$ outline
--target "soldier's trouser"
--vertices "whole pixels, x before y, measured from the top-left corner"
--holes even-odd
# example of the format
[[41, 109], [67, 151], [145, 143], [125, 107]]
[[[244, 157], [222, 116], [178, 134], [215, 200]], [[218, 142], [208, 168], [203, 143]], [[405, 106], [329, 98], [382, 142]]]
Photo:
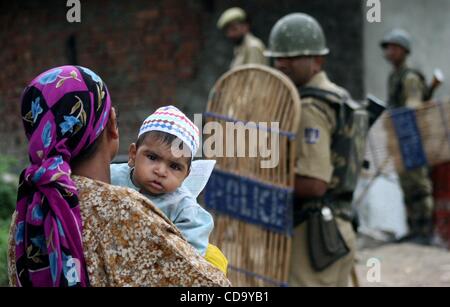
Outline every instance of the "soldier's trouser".
[[408, 218], [408, 222], [411, 234], [416, 235], [430, 236], [432, 233], [432, 218], [434, 203], [432, 193], [432, 183], [428, 173], [428, 168], [424, 167], [405, 172], [400, 175], [400, 183], [402, 188], [407, 209]]
[[292, 245], [291, 262], [288, 282], [290, 286], [298, 287], [305, 286], [330, 286], [345, 287], [349, 285], [349, 279], [354, 262], [356, 243], [356, 236], [353, 230], [351, 223], [338, 218], [336, 218], [337, 224], [342, 236], [350, 250], [348, 254], [337, 261], [323, 271], [317, 272], [313, 269], [310, 263], [307, 239], [307, 222], [302, 223], [294, 229]]

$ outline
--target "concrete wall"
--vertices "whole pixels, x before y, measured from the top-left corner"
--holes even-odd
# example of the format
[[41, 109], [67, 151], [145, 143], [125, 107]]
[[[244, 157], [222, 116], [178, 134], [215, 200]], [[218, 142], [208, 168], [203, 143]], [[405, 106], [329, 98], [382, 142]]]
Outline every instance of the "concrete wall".
[[433, 69], [437, 67], [442, 69], [447, 78], [446, 82], [436, 93], [436, 98], [441, 98], [450, 94], [450, 63], [449, 59], [450, 37], [450, 0], [434, 0], [430, 1], [418, 0], [399, 1], [395, 0], [381, 0], [381, 23], [364, 23], [364, 78], [366, 91], [374, 94], [385, 99], [387, 95], [386, 85], [390, 67], [383, 58], [382, 51], [379, 47], [379, 42], [386, 32], [395, 27], [400, 27], [410, 32], [413, 39], [413, 49], [409, 61], [411, 66], [423, 71], [429, 83], [431, 81]]

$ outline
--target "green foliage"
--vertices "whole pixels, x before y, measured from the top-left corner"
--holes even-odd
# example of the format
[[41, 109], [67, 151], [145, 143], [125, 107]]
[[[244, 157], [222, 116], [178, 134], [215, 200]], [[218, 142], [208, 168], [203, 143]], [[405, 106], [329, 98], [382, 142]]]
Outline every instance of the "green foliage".
[[17, 192], [17, 183], [18, 181], [17, 176], [13, 175], [14, 170], [17, 166], [17, 160], [11, 157], [5, 156], [0, 156], [0, 286], [4, 286], [8, 285], [7, 262], [8, 235], [9, 233], [10, 219], [15, 207]]
[[0, 220], [0, 286], [7, 286], [8, 284], [7, 260], [8, 237], [9, 226], [10, 224], [10, 219], [6, 219], [8, 220]]
[[13, 212], [15, 208], [15, 204], [17, 195], [17, 185], [14, 183], [4, 183], [0, 178], [0, 220], [4, 220], [10, 218], [10, 217]]

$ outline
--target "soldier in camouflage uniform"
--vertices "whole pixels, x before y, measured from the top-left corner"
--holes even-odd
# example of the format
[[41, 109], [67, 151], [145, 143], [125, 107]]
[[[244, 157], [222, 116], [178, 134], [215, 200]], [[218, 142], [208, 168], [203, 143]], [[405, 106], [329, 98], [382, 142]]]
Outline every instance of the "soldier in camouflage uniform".
[[[265, 55], [274, 58], [275, 67], [285, 73], [298, 86], [302, 105], [300, 127], [297, 136], [298, 144], [296, 168], [294, 215], [294, 229], [289, 282], [290, 286], [347, 286], [354, 262], [356, 237], [351, 222], [351, 207], [352, 195], [362, 160], [367, 122], [367, 116], [360, 121], [355, 119], [359, 105], [351, 101], [348, 92], [330, 81], [322, 68], [326, 56], [329, 52], [321, 26], [311, 16], [301, 13], [294, 13], [284, 17], [277, 22], [272, 29], [269, 40], [269, 49]], [[312, 212], [320, 212], [320, 218], [327, 221], [333, 219], [336, 231], [347, 251], [324, 267], [319, 268], [313, 250], [320, 240], [314, 241], [312, 234]], [[330, 233], [324, 233], [324, 240], [334, 241]]]
[[[380, 44], [384, 51], [385, 58], [392, 64], [393, 70], [389, 77], [388, 87], [389, 93], [388, 103], [391, 108], [406, 107], [417, 108], [423, 105], [424, 101], [429, 99], [429, 91], [422, 73], [408, 67], [406, 63], [407, 58], [411, 51], [411, 40], [409, 35], [406, 31], [399, 29], [394, 29], [385, 36]], [[406, 171], [400, 175], [400, 181], [407, 207], [408, 217], [408, 222], [410, 229], [410, 237], [419, 243], [428, 243], [432, 233], [432, 215], [433, 209], [432, 184], [427, 167], [422, 167], [410, 171]]]

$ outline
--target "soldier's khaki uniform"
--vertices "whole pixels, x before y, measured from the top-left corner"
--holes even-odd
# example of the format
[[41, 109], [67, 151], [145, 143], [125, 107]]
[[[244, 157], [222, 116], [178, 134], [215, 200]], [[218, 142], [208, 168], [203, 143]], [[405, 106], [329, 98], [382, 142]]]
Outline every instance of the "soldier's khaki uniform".
[[[432, 215], [433, 209], [432, 184], [427, 166], [410, 171], [406, 171], [399, 176], [401, 185], [403, 191], [408, 213], [408, 220], [411, 234], [429, 237], [432, 233]], [[426, 89], [423, 82], [417, 73], [410, 71], [405, 65], [398, 70], [393, 72], [389, 77], [389, 105], [394, 108], [405, 107], [417, 108], [422, 106], [424, 94]]]
[[230, 68], [235, 68], [235, 67], [247, 64], [257, 64], [268, 65], [267, 58], [263, 54], [265, 47], [262, 41], [250, 33], [248, 33], [244, 38], [243, 43], [239, 46], [235, 47], [234, 52], [234, 58], [231, 63]]
[[[426, 90], [424, 86], [423, 82], [416, 72], [410, 71], [406, 65], [405, 65], [398, 70], [390, 74], [388, 83], [389, 93], [389, 106], [393, 108], [403, 107], [407, 107], [416, 108], [421, 107], [423, 103], [423, 97]], [[400, 83], [402, 84], [401, 87], [402, 90], [397, 93], [397, 90]]]
[[[298, 175], [322, 180], [330, 184], [333, 180], [333, 173], [335, 165], [338, 161], [332, 151], [333, 133], [337, 127], [336, 111], [328, 103], [314, 98], [302, 99], [302, 112], [298, 137], [298, 157], [295, 170]], [[337, 222], [338, 228], [350, 251], [347, 255], [337, 261], [323, 271], [317, 272], [311, 266], [309, 255], [308, 240], [305, 221], [294, 229], [289, 283], [292, 286], [348, 286], [349, 278], [354, 263], [356, 236], [349, 220], [340, 218], [338, 213]], [[325, 90], [337, 93], [342, 96], [347, 94], [345, 90], [330, 82], [325, 72], [320, 72], [314, 76], [306, 86]], [[351, 208], [350, 202], [339, 204], [341, 208]], [[312, 137], [306, 136], [308, 129], [314, 132]], [[315, 205], [311, 203], [303, 203], [302, 206]], [[336, 202], [331, 205], [338, 205]]]

